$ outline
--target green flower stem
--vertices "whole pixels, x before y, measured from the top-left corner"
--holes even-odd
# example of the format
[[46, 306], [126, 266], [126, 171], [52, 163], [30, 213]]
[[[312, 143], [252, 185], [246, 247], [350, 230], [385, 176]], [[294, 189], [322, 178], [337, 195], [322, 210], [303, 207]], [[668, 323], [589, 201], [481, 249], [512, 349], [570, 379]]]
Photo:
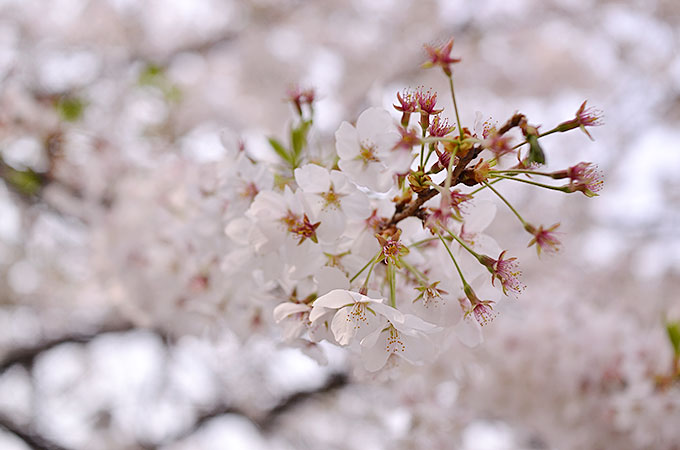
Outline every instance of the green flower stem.
[[453, 164], [455, 156], [460, 146], [460, 144], [458, 144], [458, 145], [454, 150], [450, 156], [449, 166], [448, 164], [446, 179], [445, 184], [445, 188], [447, 192], [450, 192], [452, 177]]
[[542, 176], [553, 177], [552, 173], [541, 172], [529, 170], [507, 169], [508, 170], [503, 170], [489, 171], [490, 174], [524, 174], [537, 175]]
[[464, 288], [469, 288], [469, 284], [467, 283], [459, 266], [449, 247], [443, 237], [438, 233], [437, 234], [437, 235], [445, 247], [451, 259], [452, 260], [459, 275], [463, 284]]
[[423, 165], [423, 170], [427, 163], [428, 163], [431, 156], [434, 151], [434, 150], [436, 143], [430, 143], [429, 146], [429, 150], [425, 159], [425, 161]]
[[443, 137], [433, 137], [431, 136], [424, 139], [424, 142], [430, 144], [428, 143], [447, 142], [455, 143], [462, 142], [469, 142], [475, 144], [482, 142], [481, 140], [472, 137], [468, 137], [462, 140], [457, 138]]
[[417, 277], [419, 281], [425, 283], [427, 282], [427, 278], [424, 274], [409, 263], [407, 262], [403, 259], [401, 259], [401, 263], [403, 264], [405, 268], [411, 272]]
[[[407, 246], [410, 247], [416, 247], [424, 243], [430, 242], [434, 240], [435, 240], [439, 239], [435, 237], [430, 237], [432, 238], [426, 238], [419, 241], [417, 241]], [[444, 238], [450, 240], [452, 240], [449, 238]]]
[[389, 283], [389, 295], [390, 305], [396, 309], [396, 276], [393, 263], [389, 260], [386, 269], [387, 279]]
[[[477, 193], [481, 191], [487, 187], [488, 186], [484, 185], [473, 191], [468, 195], [470, 195], [474, 196]], [[499, 178], [489, 183], [490, 185], [495, 184], [503, 180]]]
[[[350, 279], [350, 283], [354, 281], [369, 265], [375, 264], [382, 253], [382, 251], [377, 253], [375, 257], [374, 257], [370, 260]], [[370, 270], [369, 272], [369, 277], [370, 275]], [[372, 265], [371, 268], [372, 270]]]
[[462, 125], [460, 119], [456, 100], [453, 79], [452, 75], [448, 75], [450, 89], [452, 97], [457, 123], [458, 128], [459, 132], [459, 141], [462, 141], [463, 137], [463, 132]]
[[491, 175], [496, 178], [513, 180], [516, 181], [536, 186], [548, 189], [557, 191], [566, 192], [565, 187], [560, 187], [548, 185], [532, 181], [514, 177], [510, 177], [496, 174], [497, 175]]
[[424, 172], [424, 159], [425, 143], [425, 139], [427, 130], [426, 128], [422, 128], [422, 140], [420, 154], [420, 167]]
[[523, 225], [525, 228], [529, 225], [516, 210], [496, 189], [492, 187], [490, 183], [483, 181], [483, 184], [494, 192], [510, 209], [517, 217]]
[[380, 258], [379, 259], [379, 256], [370, 262], [373, 263], [370, 265], [368, 273], [364, 282], [362, 285], [362, 288], [367, 288], [370, 277], [372, 273], [372, 271], [375, 265], [376, 265]]
[[[560, 131], [556, 128], [553, 129], [545, 132], [538, 135], [537, 137], [539, 138], [544, 137], [557, 132]], [[528, 143], [528, 142], [529, 141], [525, 140], [524, 141], [519, 143], [512, 147], [513, 150], [518, 148]]]
[[446, 229], [446, 232], [454, 239], [465, 249], [477, 259], [479, 260], [481, 259], [481, 255], [476, 252], [460, 238], [451, 232], [450, 230]]

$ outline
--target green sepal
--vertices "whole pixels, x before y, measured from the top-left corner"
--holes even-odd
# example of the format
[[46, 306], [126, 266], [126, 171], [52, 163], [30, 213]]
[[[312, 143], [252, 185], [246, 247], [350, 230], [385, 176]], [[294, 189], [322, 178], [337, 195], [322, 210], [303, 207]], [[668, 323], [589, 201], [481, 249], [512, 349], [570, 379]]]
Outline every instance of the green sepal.
[[43, 179], [39, 174], [29, 169], [27, 169], [22, 171], [14, 169], [8, 166], [4, 166], [2, 176], [7, 183], [14, 189], [23, 195], [32, 196], [37, 195], [43, 184]]
[[675, 322], [670, 322], [666, 323], [666, 330], [670, 341], [676, 356], [680, 356], [680, 320]]
[[530, 135], [526, 137], [530, 147], [528, 159], [529, 163], [545, 164], [546, 160], [545, 155], [538, 141], [538, 137], [535, 135]]
[[275, 138], [269, 137], [268, 140], [269, 144], [279, 157], [291, 165], [293, 164], [292, 158], [288, 150], [277, 140]]
[[311, 126], [312, 122], [310, 121], [302, 121], [299, 126], [291, 129], [291, 144], [293, 152], [293, 159], [292, 163], [294, 167], [299, 159], [300, 154], [307, 144], [307, 134]]
[[86, 104], [83, 100], [77, 97], [69, 96], [62, 96], [57, 102], [55, 106], [62, 120], [70, 122], [75, 122], [81, 118], [85, 110]]

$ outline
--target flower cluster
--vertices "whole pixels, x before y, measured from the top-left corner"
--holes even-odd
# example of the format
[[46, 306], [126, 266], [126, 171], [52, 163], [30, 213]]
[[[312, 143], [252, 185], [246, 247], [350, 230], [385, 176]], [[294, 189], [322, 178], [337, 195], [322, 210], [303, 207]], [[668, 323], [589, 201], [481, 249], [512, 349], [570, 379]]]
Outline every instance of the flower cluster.
[[[481, 327], [493, 320], [506, 296], [517, 297], [524, 289], [516, 256], [510, 257], [485, 230], [495, 218], [496, 204], [488, 200], [478, 201], [476, 193], [488, 191], [517, 216], [539, 253], [557, 251], [560, 246], [556, 227], [535, 226], [526, 221], [499, 191], [498, 182], [522, 182], [559, 190], [593, 195], [601, 181], [586, 162], [568, 169], [561, 175], [539, 171], [546, 157], [538, 142], [544, 135], [570, 128], [563, 124], [542, 134], [519, 112], [500, 125], [478, 119], [473, 131], [461, 125], [450, 66], [460, 60], [450, 57], [453, 40], [440, 47], [426, 46], [430, 58], [425, 67], [440, 67], [450, 83], [455, 125], [451, 126], [437, 92], [422, 87], [397, 93], [394, 108], [402, 117], [397, 122], [389, 111], [374, 106], [361, 113], [355, 123], [343, 122], [335, 134], [335, 156], [323, 163], [307, 155], [307, 133], [313, 121], [313, 91], [296, 88], [289, 96], [299, 120], [291, 126], [291, 141], [288, 146], [272, 138], [269, 143], [282, 160], [272, 188], [259, 190], [243, 216], [230, 221], [225, 230], [241, 246], [239, 263], [250, 267], [271, 283], [269, 295], [281, 299], [273, 314], [288, 341], [304, 340], [306, 349], [324, 340], [358, 353], [366, 370], [375, 371], [402, 360], [419, 364], [433, 359], [452, 333], [469, 346], [483, 342]], [[546, 185], [532, 180], [536, 175], [570, 179], [566, 187]], [[578, 127], [597, 125], [599, 121], [581, 118], [593, 112], [578, 110]]]

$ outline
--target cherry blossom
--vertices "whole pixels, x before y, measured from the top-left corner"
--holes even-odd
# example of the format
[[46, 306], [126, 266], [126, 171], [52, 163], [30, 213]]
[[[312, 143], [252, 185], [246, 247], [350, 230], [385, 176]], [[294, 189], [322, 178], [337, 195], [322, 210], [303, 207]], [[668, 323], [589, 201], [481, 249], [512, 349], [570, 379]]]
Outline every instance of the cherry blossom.
[[413, 315], [400, 313], [397, 309], [386, 307], [382, 312], [388, 319], [387, 325], [375, 330], [361, 341], [361, 354], [364, 367], [370, 371], [377, 371], [383, 367], [391, 355], [395, 355], [411, 363], [418, 363], [431, 360], [435, 353], [434, 346], [427, 334], [433, 332], [437, 327]]
[[349, 181], [344, 173], [335, 170], [330, 171], [315, 164], [309, 164], [295, 170], [295, 179], [305, 195], [307, 201], [316, 217], [318, 217], [321, 224], [318, 231], [323, 240], [332, 240], [338, 237], [345, 231], [345, 227], [348, 220], [364, 220], [369, 214], [369, 201], [365, 194], [361, 192]]
[[320, 320], [329, 310], [335, 311], [330, 327], [339, 345], [347, 345], [354, 341], [359, 341], [384, 323], [384, 313], [388, 307], [382, 303], [382, 299], [374, 299], [360, 293], [342, 289], [336, 289], [316, 299], [313, 304], [313, 308], [310, 314], [310, 320], [313, 324]]
[[356, 183], [379, 192], [386, 192], [392, 186], [394, 174], [405, 172], [410, 166], [413, 157], [410, 153], [410, 149], [395, 149], [395, 145], [399, 140], [399, 135], [389, 113], [381, 108], [369, 108], [360, 115], [355, 127], [346, 122], [342, 123], [336, 133], [336, 148], [340, 160], [338, 164], [341, 170]]

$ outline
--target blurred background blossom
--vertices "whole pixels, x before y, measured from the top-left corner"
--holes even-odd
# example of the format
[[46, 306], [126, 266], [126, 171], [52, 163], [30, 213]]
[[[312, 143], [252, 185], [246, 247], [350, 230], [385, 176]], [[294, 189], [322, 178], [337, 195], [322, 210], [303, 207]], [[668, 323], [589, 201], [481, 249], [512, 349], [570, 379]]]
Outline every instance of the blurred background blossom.
[[[673, 350], [666, 335], [665, 320], [680, 320], [680, 127], [680, 3], [670, 0], [524, 0], [520, 1], [404, 0], [306, 2], [298, 0], [149, 0], [3, 0], [0, 7], [0, 447], [97, 449], [432, 448], [491, 449], [680, 448], [680, 387], [662, 380], [670, 371]], [[198, 201], [232, 172], [222, 161], [242, 145], [255, 158], [274, 160], [265, 137], [282, 135], [291, 114], [284, 95], [292, 85], [313, 86], [317, 93], [314, 145], [322, 154], [333, 149], [333, 134], [342, 120], [352, 121], [369, 105], [390, 108], [399, 90], [422, 85], [446, 94], [446, 81], [435, 71], [422, 71], [423, 43], [443, 42], [455, 36], [454, 56], [463, 58], [454, 73], [463, 123], [471, 127], [477, 110], [501, 123], [518, 110], [547, 128], [572, 117], [583, 100], [604, 111], [606, 125], [592, 130], [594, 144], [580, 132], [544, 140], [550, 167], [560, 168], [581, 160], [595, 161], [605, 173], [605, 187], [594, 201], [516, 187], [506, 193], [519, 209], [563, 220], [565, 251], [555, 257], [536, 260], [533, 249], [519, 250], [528, 291], [486, 332], [486, 343], [476, 349], [452, 348], [431, 366], [405, 368], [394, 378], [366, 379], [353, 373], [347, 355], [328, 345], [323, 356], [284, 346], [262, 299], [253, 297], [252, 308], [238, 308], [228, 299], [250, 295], [223, 274], [233, 266], [223, 242], [209, 239], [221, 233], [232, 206]], [[517, 233], [511, 214], [500, 209], [494, 232], [503, 245], [521, 249], [526, 237]]]

